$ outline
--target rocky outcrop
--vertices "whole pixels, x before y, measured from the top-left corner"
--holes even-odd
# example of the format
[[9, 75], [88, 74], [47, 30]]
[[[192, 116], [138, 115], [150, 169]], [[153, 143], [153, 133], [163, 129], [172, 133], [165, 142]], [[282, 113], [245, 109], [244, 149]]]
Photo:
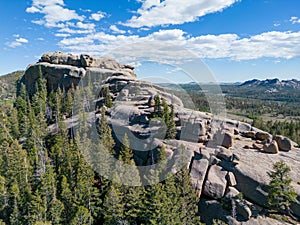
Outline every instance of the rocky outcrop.
[[35, 91], [35, 84], [37, 80], [41, 77], [47, 79], [47, 85], [48, 91], [55, 91], [59, 87], [63, 89], [67, 90], [73, 86], [77, 86], [80, 80], [87, 75], [91, 75], [92, 76], [96, 74], [98, 75], [102, 74], [102, 80], [117, 73], [125, 74], [134, 77], [133, 67], [127, 65], [123, 65], [115, 61], [117, 60], [100, 57], [91, 56], [87, 54], [83, 54], [80, 56], [65, 53], [57, 51], [53, 53], [47, 53], [43, 54], [40, 60], [36, 63], [29, 65], [19, 83], [18, 89], [20, 89], [20, 84], [25, 84], [28, 92], [31, 96]]
[[[202, 212], [208, 217], [225, 219], [230, 213], [222, 209], [219, 199], [225, 198], [235, 198], [240, 192], [248, 200], [265, 208], [267, 201], [268, 184], [270, 180], [267, 174], [275, 162], [282, 160], [292, 168], [291, 175], [294, 187], [300, 201], [300, 188], [298, 184], [300, 171], [300, 151], [291, 140], [282, 136], [275, 136], [253, 127], [249, 124], [224, 118], [216, 118], [211, 114], [184, 108], [183, 102], [177, 97], [167, 92], [163, 88], [148, 82], [142, 81], [136, 78], [132, 67], [120, 64], [114, 60], [86, 55], [77, 56], [58, 52], [44, 54], [39, 62], [29, 66], [21, 80], [26, 86], [30, 93], [34, 93], [34, 83], [41, 76], [47, 79], [48, 90], [56, 90], [59, 86], [67, 89], [88, 77], [97, 85], [97, 97], [91, 102], [95, 104], [89, 115], [90, 118], [99, 117], [99, 111], [92, 111], [104, 104], [104, 87], [107, 87], [113, 102], [113, 106], [107, 109], [108, 122], [111, 126], [118, 148], [125, 132], [130, 140], [131, 146], [134, 150], [134, 159], [137, 165], [144, 166], [157, 162], [157, 149], [164, 145], [168, 161], [184, 160], [189, 165], [192, 184], [201, 202], [200, 206], [211, 213]], [[170, 110], [173, 104], [176, 127], [176, 139], [165, 139], [167, 130], [164, 119], [152, 117], [155, 105], [154, 96], [159, 96], [161, 100], [165, 100]], [[252, 208], [240, 205], [239, 213], [251, 221]], [[292, 209], [296, 216], [300, 216], [300, 202], [292, 203]], [[65, 120], [68, 128], [77, 124], [79, 119], [75, 118]], [[175, 173], [179, 169], [171, 165], [169, 169]], [[179, 149], [183, 150], [183, 155], [178, 154]], [[207, 196], [210, 200], [204, 200]]]

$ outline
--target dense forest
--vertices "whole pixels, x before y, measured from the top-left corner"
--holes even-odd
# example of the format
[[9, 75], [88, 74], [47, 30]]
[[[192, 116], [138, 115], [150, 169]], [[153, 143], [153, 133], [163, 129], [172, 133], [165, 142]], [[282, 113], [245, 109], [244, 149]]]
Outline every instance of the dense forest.
[[[65, 126], [64, 120], [72, 115], [74, 104], [74, 96], [78, 91], [73, 88], [67, 91], [58, 89], [58, 91], [48, 93], [45, 79], [40, 79], [36, 86], [36, 90], [34, 96], [28, 96], [24, 85], [20, 86], [19, 94], [12, 104], [1, 106], [0, 123], [1, 127], [0, 142], [1, 149], [0, 156], [0, 224], [9, 224], [13, 225], [22, 224], [38, 225], [45, 224], [160, 224], [200, 224], [200, 218], [197, 214], [198, 210], [196, 194], [191, 185], [189, 173], [189, 169], [185, 167], [175, 175], [155, 185], [126, 186], [110, 180], [94, 171], [86, 161], [79, 147], [95, 145], [87, 136], [81, 136]], [[123, 144], [118, 150], [112, 136], [112, 131], [106, 120], [106, 109], [110, 107], [112, 103], [108, 97], [103, 106], [98, 109], [101, 113], [99, 120], [95, 125], [102, 145], [117, 159], [122, 160], [125, 164], [135, 165], [129, 139], [125, 134]], [[160, 115], [153, 115], [154, 118], [160, 116], [169, 121], [170, 127], [170, 135], [172, 135], [172, 106], [170, 110], [166, 104], [157, 102], [165, 106]], [[162, 161], [166, 158], [163, 147], [159, 151], [158, 161]], [[114, 181], [118, 180], [118, 176], [126, 176], [126, 174], [114, 173]], [[140, 182], [151, 178], [140, 175]], [[55, 125], [55, 129], [49, 130], [50, 124]], [[97, 153], [97, 157], [101, 156], [101, 147]], [[114, 164], [109, 169], [114, 172]], [[159, 176], [159, 174], [152, 174], [152, 176]], [[83, 108], [80, 112], [85, 113]]]

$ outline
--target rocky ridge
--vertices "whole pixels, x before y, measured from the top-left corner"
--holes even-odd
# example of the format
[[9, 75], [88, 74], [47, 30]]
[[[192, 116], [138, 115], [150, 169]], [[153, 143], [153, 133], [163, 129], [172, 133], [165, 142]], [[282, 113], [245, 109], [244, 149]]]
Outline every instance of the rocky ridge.
[[287, 88], [299, 89], [300, 87], [300, 81], [296, 80], [297, 79], [287, 80], [280, 80], [276, 78], [275, 79], [271, 79], [261, 80], [255, 79], [247, 81], [241, 84], [240, 86], [257, 87], [267, 87], [280, 88], [289, 87]]
[[[300, 218], [300, 185], [298, 184], [300, 171], [300, 150], [296, 143], [285, 137], [277, 135], [273, 136], [246, 123], [217, 117], [213, 115], [184, 108], [183, 102], [175, 96], [164, 91], [164, 89], [151, 83], [137, 79], [132, 67], [120, 64], [112, 59], [91, 56], [84, 54], [77, 56], [58, 52], [44, 54], [39, 62], [31, 65], [27, 68], [20, 82], [25, 84], [31, 94], [34, 89], [34, 83], [41, 76], [47, 79], [48, 90], [56, 90], [59, 86], [67, 89], [77, 84], [88, 75], [101, 77], [99, 85], [99, 95], [95, 106], [102, 106], [104, 99], [100, 92], [104, 87], [108, 87], [114, 103], [113, 107], [107, 109], [108, 121], [113, 129], [115, 139], [119, 140], [125, 132], [129, 134], [129, 138], [135, 140], [130, 143], [135, 151], [135, 162], [139, 165], [146, 165], [151, 164], [151, 158], [148, 151], [138, 151], [144, 149], [149, 149], [154, 145], [158, 147], [165, 146], [167, 158], [170, 160], [176, 158], [176, 149], [183, 145], [186, 149], [186, 159], [189, 164], [192, 183], [200, 200], [200, 212], [203, 207], [207, 209], [216, 207], [221, 210], [220, 201], [225, 198], [231, 199], [241, 193], [247, 201], [236, 200], [237, 213], [242, 220], [254, 221], [256, 217], [263, 213], [263, 208], [266, 204], [269, 178], [267, 173], [275, 162], [282, 160], [292, 168], [291, 175], [294, 187], [298, 195], [298, 202], [292, 205], [293, 213]], [[169, 106], [174, 105], [175, 118], [177, 135], [175, 139], [164, 139], [166, 130], [161, 121], [150, 119], [154, 109], [154, 99], [156, 95], [165, 100]], [[231, 220], [229, 212], [218, 213], [213, 209], [216, 218]], [[203, 214], [204, 222], [211, 223], [210, 219]]]

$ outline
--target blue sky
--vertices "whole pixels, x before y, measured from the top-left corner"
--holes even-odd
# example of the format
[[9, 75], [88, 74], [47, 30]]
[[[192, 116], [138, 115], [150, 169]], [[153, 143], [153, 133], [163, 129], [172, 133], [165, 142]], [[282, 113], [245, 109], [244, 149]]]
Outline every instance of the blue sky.
[[[180, 71], [184, 63], [191, 61], [197, 62], [201, 60], [208, 66], [216, 81], [221, 82], [243, 81], [254, 78], [264, 79], [277, 77], [281, 79], [300, 79], [300, 0], [294, 0], [160, 0], [29, 0], [25, 1], [9, 0], [2, 0], [0, 4], [1, 26], [0, 41], [0, 75], [20, 69], [25, 69], [27, 65], [38, 60], [44, 52], [52, 52], [58, 50], [78, 54], [84, 52], [96, 55], [106, 55], [115, 57], [122, 62], [130, 63], [135, 65], [138, 76], [142, 78], [149, 76], [164, 77], [175, 82], [187, 82], [191, 80]], [[203, 66], [195, 66], [193, 74], [197, 75]], [[149, 60], [154, 63], [142, 63]]]

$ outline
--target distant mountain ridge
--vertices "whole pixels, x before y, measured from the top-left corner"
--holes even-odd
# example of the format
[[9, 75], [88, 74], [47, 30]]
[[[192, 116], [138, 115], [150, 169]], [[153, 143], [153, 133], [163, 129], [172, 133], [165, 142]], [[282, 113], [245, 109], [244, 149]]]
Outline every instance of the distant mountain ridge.
[[261, 80], [255, 79], [247, 81], [241, 84], [240, 86], [257, 87], [283, 88], [285, 87], [290, 88], [296, 89], [300, 89], [300, 81], [296, 80], [297, 79], [285, 80], [281, 80], [281, 81], [277, 78], [273, 79], [271, 79]]

